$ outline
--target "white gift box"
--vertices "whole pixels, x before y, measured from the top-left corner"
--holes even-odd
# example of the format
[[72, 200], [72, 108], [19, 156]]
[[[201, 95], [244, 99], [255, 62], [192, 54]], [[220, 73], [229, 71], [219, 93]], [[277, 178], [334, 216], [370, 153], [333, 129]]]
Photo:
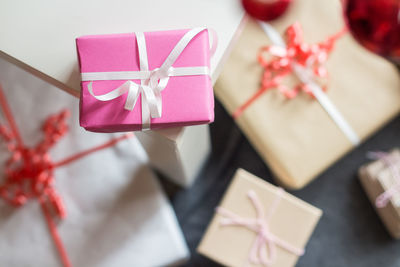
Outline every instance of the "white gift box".
[[[147, 166], [147, 158], [137, 139], [133, 138], [119, 143], [114, 147], [97, 152], [70, 164], [56, 169], [55, 173], [56, 189], [63, 200], [67, 211], [67, 217], [58, 223], [57, 228], [73, 266], [161, 266], [178, 264], [187, 259], [189, 253], [172, 208], [161, 187]], [[56, 113], [65, 108], [71, 109], [71, 118], [67, 120], [71, 131], [50, 150], [51, 157], [56, 161], [81, 151], [103, 143], [117, 135], [99, 134], [85, 132], [78, 124], [78, 100], [20, 69], [14, 65], [0, 59], [0, 79], [25, 143], [32, 146], [42, 139], [41, 125], [48, 115]], [[0, 199], [0, 266], [60, 266], [60, 262], [39, 204], [34, 200], [19, 208], [11, 207]], [[6, 159], [8, 155], [4, 147], [0, 160]]]
[[166, 129], [154, 131], [139, 132], [135, 134], [147, 153], [152, 166], [178, 185], [185, 187], [189, 187], [193, 183], [207, 159], [211, 151], [210, 134], [208, 125], [199, 125], [195, 126]]

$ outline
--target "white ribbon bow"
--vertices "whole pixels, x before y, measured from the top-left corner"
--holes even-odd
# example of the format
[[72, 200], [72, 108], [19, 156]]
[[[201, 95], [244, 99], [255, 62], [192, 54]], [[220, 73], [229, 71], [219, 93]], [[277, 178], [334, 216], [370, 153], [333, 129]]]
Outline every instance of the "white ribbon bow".
[[[177, 68], [171, 67], [192, 39], [206, 28], [202, 27], [192, 29], [185, 34], [179, 41], [173, 49], [160, 67], [153, 70], [149, 70], [145, 36], [142, 32], [135, 32], [138, 47], [140, 71], [97, 72], [91, 72], [81, 73], [82, 77], [82, 81], [91, 81], [88, 85], [88, 90], [91, 95], [98, 100], [103, 101], [109, 101], [128, 93], [124, 108], [132, 111], [140, 95], [142, 103], [142, 129], [146, 130], [150, 129], [151, 118], [160, 118], [162, 115], [162, 100], [161, 93], [166, 87], [171, 76], [211, 75], [208, 66], [188, 67], [181, 67]], [[117, 88], [105, 94], [97, 95], [93, 92], [93, 81], [100, 80], [128, 80]], [[217, 45], [217, 40], [215, 32], [211, 31], [213, 35], [213, 43], [210, 51], [211, 57], [214, 53]], [[130, 80], [142, 80], [140, 85]]]

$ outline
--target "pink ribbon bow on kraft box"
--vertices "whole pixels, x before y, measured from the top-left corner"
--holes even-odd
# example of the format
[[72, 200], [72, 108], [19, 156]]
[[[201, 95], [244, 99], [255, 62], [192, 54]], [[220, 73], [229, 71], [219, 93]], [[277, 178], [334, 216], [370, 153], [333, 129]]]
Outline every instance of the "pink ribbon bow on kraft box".
[[211, 123], [214, 119], [214, 101], [212, 83], [210, 76], [210, 59], [216, 48], [216, 36], [213, 32], [213, 44], [210, 49], [208, 32], [206, 28], [196, 28], [189, 30], [161, 31], [157, 32], [85, 36], [76, 39], [77, 48], [82, 79], [81, 86], [80, 125], [87, 130], [97, 132], [116, 132], [155, 129]]

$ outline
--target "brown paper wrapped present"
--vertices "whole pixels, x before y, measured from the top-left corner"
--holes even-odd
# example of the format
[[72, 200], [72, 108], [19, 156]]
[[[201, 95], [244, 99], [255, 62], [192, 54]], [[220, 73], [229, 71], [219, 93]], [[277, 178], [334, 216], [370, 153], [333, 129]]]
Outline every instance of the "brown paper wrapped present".
[[[249, 140], [274, 173], [279, 182], [290, 188], [301, 188], [353, 148], [354, 146], [317, 101], [305, 93], [301, 93], [295, 98], [288, 100], [277, 90], [270, 90], [262, 95], [247, 108], [236, 121]], [[398, 72], [392, 64], [362, 48], [347, 32], [337, 42], [326, 64], [329, 75], [326, 95], [361, 140], [365, 139], [393, 118], [400, 111], [400, 80]], [[257, 61], [257, 55], [261, 47], [272, 43], [256, 21], [249, 19], [215, 87], [215, 93], [231, 115], [259, 90], [263, 70]], [[287, 13], [271, 25], [282, 34], [287, 27], [297, 21], [302, 25], [305, 43], [313, 44], [322, 41], [341, 30], [345, 25], [339, 0], [299, 0], [293, 2]]]
[[287, 267], [294, 266], [299, 258], [304, 252], [304, 248], [322, 214], [321, 210], [312, 206], [274, 186], [243, 170], [239, 169], [227, 191], [198, 248], [198, 252], [226, 266], [254, 266]]
[[370, 200], [373, 204], [378, 214], [392, 237], [398, 239], [400, 238], [400, 150], [396, 149], [387, 154], [381, 153], [380, 159], [361, 167], [359, 171], [359, 179]]

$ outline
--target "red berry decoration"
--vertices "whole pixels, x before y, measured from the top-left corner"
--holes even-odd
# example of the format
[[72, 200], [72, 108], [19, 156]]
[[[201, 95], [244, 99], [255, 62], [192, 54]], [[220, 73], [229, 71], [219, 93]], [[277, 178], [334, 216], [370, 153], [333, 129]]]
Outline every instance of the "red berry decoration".
[[283, 14], [287, 9], [289, 5], [292, 0], [241, 0], [244, 8], [249, 15], [259, 20], [266, 21], [274, 20]]
[[366, 48], [373, 52], [395, 61], [400, 64], [400, 0], [347, 0], [345, 3], [345, 15], [350, 30], [353, 36]]

